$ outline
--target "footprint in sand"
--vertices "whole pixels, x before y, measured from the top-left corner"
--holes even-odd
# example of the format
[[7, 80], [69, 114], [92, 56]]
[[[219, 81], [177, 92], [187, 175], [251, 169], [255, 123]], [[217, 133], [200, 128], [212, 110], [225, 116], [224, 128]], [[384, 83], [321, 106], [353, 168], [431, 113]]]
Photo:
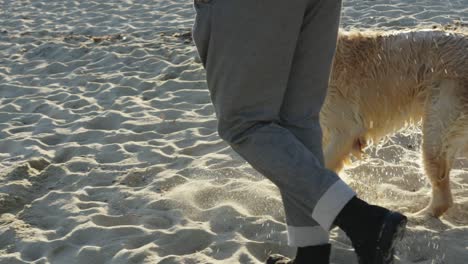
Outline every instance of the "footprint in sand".
[[26, 204], [32, 200], [35, 196], [42, 179], [39, 175], [51, 162], [41, 158], [40, 158], [29, 160], [29, 161], [18, 165], [9, 171], [2, 175], [0, 173], [0, 214], [21, 209]]
[[157, 239], [155, 243], [159, 245], [165, 245], [156, 249], [156, 250], [160, 256], [175, 255], [186, 255], [195, 253], [200, 251], [206, 248], [213, 242], [215, 235], [205, 230], [197, 229], [180, 229], [173, 233], [162, 233]]

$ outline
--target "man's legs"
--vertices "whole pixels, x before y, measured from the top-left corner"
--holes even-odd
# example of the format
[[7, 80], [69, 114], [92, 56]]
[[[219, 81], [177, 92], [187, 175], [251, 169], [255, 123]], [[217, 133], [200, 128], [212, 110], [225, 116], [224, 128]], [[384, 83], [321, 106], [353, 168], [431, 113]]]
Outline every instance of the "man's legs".
[[[321, 151], [321, 134], [317, 115], [325, 95], [330, 65], [335, 44], [340, 2], [331, 0], [301, 0], [295, 1], [273, 0], [196, 0], [197, 16], [193, 36], [207, 73], [208, 86], [219, 122], [218, 133], [238, 153], [256, 169], [278, 186], [284, 201], [290, 246], [302, 247], [321, 245], [328, 243], [328, 231], [332, 224], [336, 224], [361, 245], [357, 251], [362, 263], [389, 263], [395, 235], [403, 222], [402, 216], [372, 207], [356, 198], [354, 193], [337, 175], [323, 167], [323, 157]], [[367, 220], [362, 222], [373, 226], [371, 235], [361, 236], [361, 216]], [[302, 256], [305, 261], [312, 260], [318, 246], [309, 248]], [[316, 57], [316, 64], [308, 64], [312, 57]], [[314, 49], [324, 51], [315, 54]], [[304, 98], [300, 98], [302, 86]], [[385, 246], [385, 251], [380, 250], [380, 246]], [[313, 113], [309, 119], [307, 112]], [[316, 27], [323, 24], [323, 29]]]
[[[290, 246], [307, 246], [328, 243], [328, 231], [336, 215], [355, 194], [336, 174], [324, 168], [322, 154], [318, 150], [321, 139], [318, 135], [315, 139], [309, 140], [306, 134], [297, 129], [295, 134], [282, 125], [281, 111], [296, 56], [296, 49], [305, 28], [304, 17], [309, 17], [308, 13], [317, 11], [312, 2], [322, 2], [305, 0], [292, 1], [276, 0], [213, 0], [209, 3], [199, 3], [197, 7], [198, 15], [194, 31], [194, 38], [207, 71], [208, 86], [219, 122], [219, 134], [245, 159], [256, 169], [277, 185], [283, 198], [288, 226], [289, 242]], [[339, 12], [339, 2], [334, 5], [322, 5], [320, 12]], [[331, 38], [331, 42], [323, 41], [324, 48], [329, 49], [335, 45], [335, 40]], [[328, 76], [314, 75], [314, 78], [322, 78], [318, 83], [327, 84]], [[295, 135], [303, 133], [302, 139], [311, 143], [306, 145]], [[322, 98], [315, 102], [315, 109], [320, 109]], [[332, 61], [326, 61], [323, 66], [329, 65]], [[316, 206], [321, 199], [321, 206]], [[330, 6], [332, 10], [324, 10]]]

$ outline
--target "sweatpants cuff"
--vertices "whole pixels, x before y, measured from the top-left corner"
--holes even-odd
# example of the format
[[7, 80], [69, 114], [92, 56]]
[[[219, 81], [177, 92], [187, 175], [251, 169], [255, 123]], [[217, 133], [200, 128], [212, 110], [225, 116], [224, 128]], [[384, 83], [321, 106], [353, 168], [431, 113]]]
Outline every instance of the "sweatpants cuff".
[[316, 205], [312, 213], [312, 218], [325, 230], [330, 230], [331, 227], [336, 217], [343, 208], [356, 194], [344, 181], [339, 180], [329, 187], [329, 188], [322, 196]]
[[288, 242], [289, 247], [301, 247], [321, 245], [329, 243], [329, 232], [324, 230], [321, 226], [303, 227], [287, 226]]

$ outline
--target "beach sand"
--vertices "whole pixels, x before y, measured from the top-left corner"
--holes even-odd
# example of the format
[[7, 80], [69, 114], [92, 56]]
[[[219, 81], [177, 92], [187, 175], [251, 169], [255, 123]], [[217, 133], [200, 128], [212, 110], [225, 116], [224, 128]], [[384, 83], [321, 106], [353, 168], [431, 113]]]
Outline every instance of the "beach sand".
[[[270, 252], [293, 255], [295, 250], [287, 247], [283, 209], [277, 189], [231, 150], [216, 134], [216, 121], [204, 78], [204, 72], [189, 34], [195, 16], [191, 0], [139, 1], [2, 0], [0, 12], [0, 264], [30, 263], [113, 263], [261, 263]], [[370, 202], [411, 213], [423, 208], [430, 198], [430, 186], [422, 170], [420, 152], [420, 131], [413, 129], [401, 134], [369, 153], [371, 157], [348, 168], [343, 177], [359, 194]], [[398, 263], [433, 263], [468, 264], [468, 161], [460, 158], [451, 174], [455, 205], [443, 218], [410, 222], [407, 236], [398, 248]], [[344, 0], [342, 27], [347, 30], [366, 29], [393, 30], [468, 22], [468, 0], [441, 1], [437, 0]], [[333, 230], [332, 264], [357, 264], [349, 241], [341, 231]]]

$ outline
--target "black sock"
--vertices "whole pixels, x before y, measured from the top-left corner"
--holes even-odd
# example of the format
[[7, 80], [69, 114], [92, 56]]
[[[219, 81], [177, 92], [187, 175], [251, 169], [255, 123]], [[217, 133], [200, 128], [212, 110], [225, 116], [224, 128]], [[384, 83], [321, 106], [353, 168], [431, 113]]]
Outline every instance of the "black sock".
[[308, 264], [312, 263], [321, 264], [328, 264], [329, 262], [330, 255], [331, 249], [331, 245], [329, 244], [325, 244], [323, 245], [312, 246], [304, 247], [299, 247], [297, 250], [296, 256], [293, 262], [295, 264]]
[[383, 218], [389, 210], [378, 206], [371, 205], [364, 201], [356, 197], [353, 197], [340, 212], [333, 223], [344, 231], [354, 244], [359, 244], [363, 240], [376, 240], [382, 224]]

